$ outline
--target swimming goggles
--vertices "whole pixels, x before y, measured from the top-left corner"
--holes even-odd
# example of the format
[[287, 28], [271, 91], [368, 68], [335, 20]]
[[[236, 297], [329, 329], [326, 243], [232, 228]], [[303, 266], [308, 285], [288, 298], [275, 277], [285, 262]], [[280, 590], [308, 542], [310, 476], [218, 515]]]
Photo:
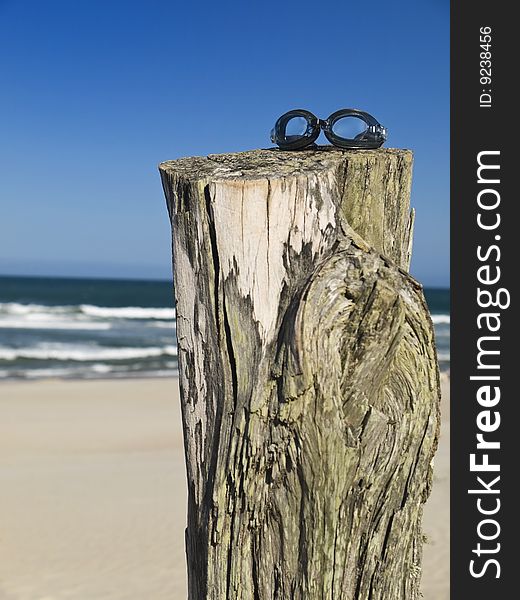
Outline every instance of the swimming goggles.
[[380, 147], [385, 141], [387, 137], [387, 130], [373, 117], [364, 111], [353, 109], [342, 109], [333, 113], [325, 120], [321, 120], [309, 111], [297, 108], [286, 113], [278, 119], [271, 133], [271, 141], [284, 150], [295, 150], [304, 148], [314, 143], [322, 130], [330, 143], [337, 147], [349, 149], [374, 149]]

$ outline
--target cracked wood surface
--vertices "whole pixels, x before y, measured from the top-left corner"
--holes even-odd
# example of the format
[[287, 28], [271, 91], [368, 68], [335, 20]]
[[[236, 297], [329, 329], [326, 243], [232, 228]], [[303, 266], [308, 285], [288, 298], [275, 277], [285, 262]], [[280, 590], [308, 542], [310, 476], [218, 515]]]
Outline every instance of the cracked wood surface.
[[187, 544], [189, 600], [418, 600], [422, 547], [421, 508], [429, 494], [439, 425], [439, 379], [431, 322], [420, 285], [408, 275], [413, 218], [409, 208], [412, 156], [407, 150], [342, 151], [324, 148], [301, 152], [266, 150], [188, 158], [162, 163], [160, 169], [172, 226], [180, 381], [188, 486]]

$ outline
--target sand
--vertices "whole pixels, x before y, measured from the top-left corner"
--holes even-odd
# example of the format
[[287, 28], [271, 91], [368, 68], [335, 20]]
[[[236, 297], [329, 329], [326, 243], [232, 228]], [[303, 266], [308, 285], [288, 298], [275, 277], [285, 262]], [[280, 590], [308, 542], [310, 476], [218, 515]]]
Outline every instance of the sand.
[[[186, 498], [184, 462], [177, 381], [173, 379], [144, 380], [13, 382], [0, 384], [0, 600], [186, 600], [184, 541]], [[436, 473], [433, 493], [425, 512], [425, 530], [431, 542], [425, 546], [423, 588], [425, 600], [449, 599], [449, 505], [449, 423], [446, 419], [436, 465]]]

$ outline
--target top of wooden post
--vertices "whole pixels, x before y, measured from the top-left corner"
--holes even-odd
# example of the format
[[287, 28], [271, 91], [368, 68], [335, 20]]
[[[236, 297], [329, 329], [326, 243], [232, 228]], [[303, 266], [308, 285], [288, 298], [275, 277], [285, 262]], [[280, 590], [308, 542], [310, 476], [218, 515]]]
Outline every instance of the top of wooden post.
[[[320, 189], [324, 185], [334, 204], [338, 223], [347, 224], [370, 245], [404, 269], [409, 269], [414, 214], [410, 210], [410, 193], [413, 156], [411, 150], [382, 148], [371, 150], [342, 150], [329, 145], [314, 149], [299, 151], [284, 151], [277, 149], [263, 149], [227, 154], [214, 154], [203, 157], [188, 157], [165, 162], [159, 165], [170, 213], [174, 214], [181, 209], [176, 200], [183, 196], [182, 191], [186, 185], [200, 187], [219, 185], [223, 194], [240, 192], [237, 197], [244, 197], [252, 193], [256, 197], [265, 196], [265, 203], [269, 202], [270, 191], [281, 186], [282, 194], [286, 182], [297, 181], [299, 190]], [[323, 195], [323, 188], [316, 196]]]
[[330, 146], [321, 146], [313, 150], [291, 151], [283, 151], [276, 148], [270, 149], [261, 149], [242, 152], [180, 158], [160, 163], [159, 170], [166, 172], [174, 172], [178, 175], [183, 175], [191, 181], [203, 179], [268, 179], [288, 177], [311, 171], [315, 173], [334, 167], [339, 163], [351, 162], [368, 164], [378, 161], [401, 161], [410, 166], [412, 161], [412, 151], [405, 149], [381, 148], [373, 150], [343, 150]]

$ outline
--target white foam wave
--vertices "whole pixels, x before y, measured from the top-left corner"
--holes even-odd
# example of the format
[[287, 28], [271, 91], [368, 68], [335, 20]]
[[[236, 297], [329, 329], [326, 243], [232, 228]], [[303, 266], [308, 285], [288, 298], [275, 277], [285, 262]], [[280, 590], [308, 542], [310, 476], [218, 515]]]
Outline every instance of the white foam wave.
[[38, 313], [34, 313], [23, 317], [5, 318], [0, 315], [0, 329], [41, 329], [64, 330], [109, 330], [112, 326], [110, 323], [102, 322], [96, 322], [85, 320], [66, 320], [54, 315], [49, 315]]
[[435, 314], [433, 315], [432, 316], [432, 320], [434, 324], [450, 324], [450, 315], [444, 314]]
[[88, 316], [99, 318], [111, 318], [134, 319], [158, 319], [162, 320], [173, 319], [175, 316], [175, 310], [172, 308], [150, 308], [130, 306], [126, 307], [103, 307], [92, 305], [84, 304], [80, 306], [81, 312]]
[[56, 315], [75, 315], [78, 317], [84, 317], [102, 319], [147, 319], [170, 320], [175, 318], [175, 310], [171, 308], [129, 306], [123, 307], [106, 307], [88, 304], [56, 306], [49, 306], [37, 304], [9, 303], [0, 303], [0, 317], [7, 315], [28, 317], [35, 314]]
[[7, 377], [14, 375], [15, 378], [31, 379], [52, 378], [63, 378], [78, 377], [83, 378], [91, 376], [103, 376], [113, 372], [114, 368], [110, 366], [98, 363], [90, 365], [82, 365], [81, 367], [73, 368], [68, 367], [63, 368], [61, 367], [41, 368], [28, 370], [20, 372], [14, 372], [4, 371]]
[[101, 361], [105, 360], [114, 361], [165, 356], [177, 356], [177, 346], [151, 347], [104, 347], [92, 345], [77, 346], [66, 344], [41, 344], [32, 347], [20, 348], [14, 348], [0, 347], [0, 360], [11, 361], [19, 359], [75, 361]]
[[16, 315], [20, 316], [34, 314], [32, 313], [60, 314], [73, 313], [75, 307], [71, 306], [49, 306], [31, 303], [27, 304], [17, 303], [12, 302], [10, 303], [0, 303], [0, 315]]

